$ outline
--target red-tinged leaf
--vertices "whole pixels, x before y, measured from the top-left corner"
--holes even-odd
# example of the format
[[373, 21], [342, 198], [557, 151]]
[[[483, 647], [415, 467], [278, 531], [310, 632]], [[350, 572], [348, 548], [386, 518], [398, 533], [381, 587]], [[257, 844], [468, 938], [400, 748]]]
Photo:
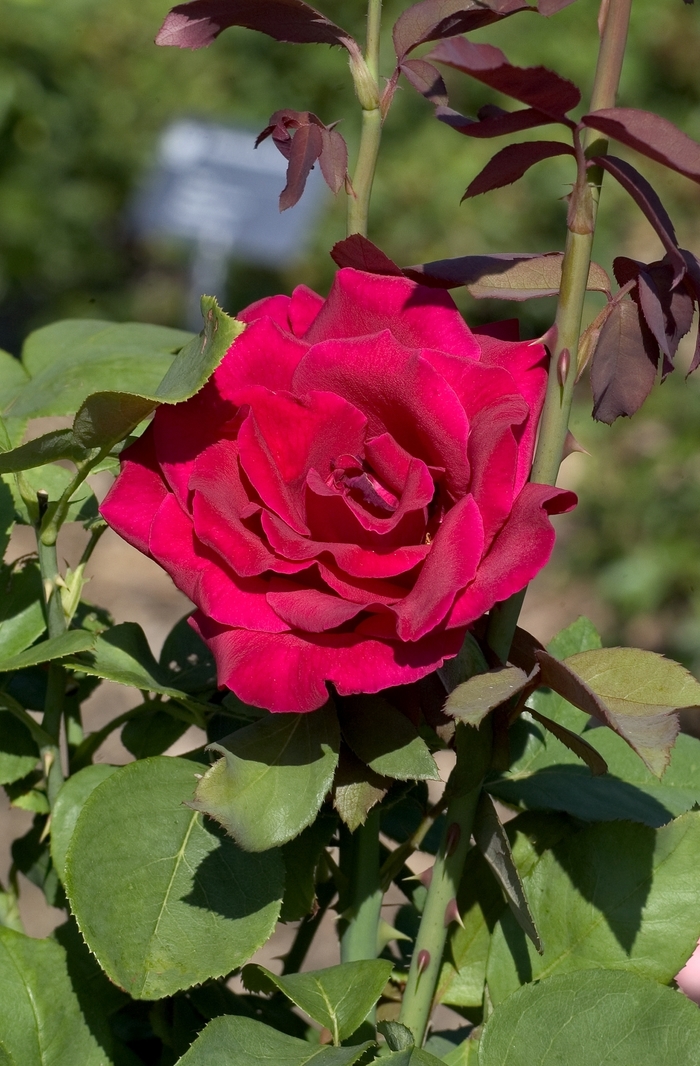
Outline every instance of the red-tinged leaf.
[[448, 97], [444, 81], [437, 68], [424, 60], [405, 60], [400, 66], [401, 71], [412, 86], [435, 105], [447, 105]]
[[527, 108], [514, 112], [508, 112], [494, 105], [486, 105], [479, 110], [476, 120], [466, 117], [446, 106], [437, 106], [435, 113], [436, 118], [466, 136], [485, 139], [501, 136], [549, 124], [554, 121], [550, 116], [533, 108]]
[[509, 655], [509, 660], [530, 674], [537, 665], [536, 652], [546, 650], [538, 639], [529, 632], [518, 626], [514, 635]]
[[668, 257], [647, 265], [625, 257], [617, 257], [612, 266], [619, 284], [623, 286], [633, 280], [637, 282], [636, 290], [632, 292], [632, 297], [640, 306], [645, 319], [665, 356], [663, 373], [664, 377], [673, 369], [671, 361], [675, 355], [681, 338], [690, 330], [694, 312], [694, 300], [684, 281], [674, 288], [674, 276]]
[[[412, 279], [433, 287], [450, 288], [465, 285], [472, 296], [482, 299], [497, 298], [518, 301], [556, 295], [560, 289], [563, 252], [541, 254], [513, 253], [460, 257], [405, 268], [404, 273]], [[588, 290], [609, 293], [610, 281], [604, 270], [593, 262], [589, 269]]]
[[[695, 303], [700, 306], [700, 260], [687, 250], [683, 250], [683, 254], [687, 269], [686, 280], [689, 288], [693, 295]], [[697, 335], [695, 351], [689, 370], [688, 375], [696, 370], [700, 364], [700, 327]]]
[[336, 243], [331, 250], [331, 256], [339, 268], [350, 267], [370, 273], [392, 276], [403, 276], [402, 270], [382, 251], [367, 238], [359, 234], [354, 234], [344, 240]]
[[318, 159], [323, 149], [323, 137], [321, 128], [317, 125], [311, 123], [299, 127], [292, 138], [291, 148], [287, 172], [287, 183], [279, 198], [279, 209], [283, 211], [295, 205], [302, 196], [309, 173]]
[[337, 130], [323, 127], [321, 131], [323, 146], [319, 161], [321, 171], [326, 182], [333, 193], [337, 194], [343, 186], [347, 177], [348, 157], [347, 145], [343, 137]]
[[678, 248], [674, 226], [658, 195], [648, 181], [628, 162], [610, 155], [591, 158], [590, 164], [600, 166], [613, 176], [635, 201], [655, 230], [666, 250], [674, 266], [674, 283], [678, 282], [685, 272], [685, 262]]
[[403, 12], [393, 27], [393, 37], [397, 59], [401, 64], [405, 56], [420, 44], [472, 31], [500, 20], [522, 10], [533, 10], [521, 0], [422, 0]]
[[463, 72], [488, 85], [497, 91], [516, 99], [549, 115], [556, 120], [571, 124], [565, 117], [567, 112], [579, 104], [581, 93], [571, 82], [542, 67], [523, 68], [511, 65], [502, 50], [487, 44], [477, 44], [462, 37], [440, 42], [427, 58], [432, 61], [438, 61]]
[[640, 316], [639, 310], [633, 300], [625, 299], [615, 307], [602, 327], [591, 365], [591, 383], [594, 399], [593, 416], [597, 420], [611, 425], [619, 416], [630, 416], [637, 411], [650, 392], [655, 380], [659, 357], [659, 348], [649, 328]]
[[689, 137], [668, 120], [651, 112], [630, 108], [611, 108], [597, 111], [582, 117], [582, 123], [660, 163], [680, 173], [700, 184], [700, 144]]
[[600, 776], [606, 773], [608, 769], [607, 763], [595, 748], [591, 745], [578, 734], [573, 732], [562, 725], [537, 712], [534, 708], [528, 708], [529, 714], [570, 750], [585, 762], [594, 776]]
[[538, 6], [538, 10], [540, 14], [546, 17], [550, 17], [559, 11], [572, 4], [576, 1], [574, 0], [539, 0]]
[[561, 142], [549, 141], [534, 141], [510, 145], [498, 152], [470, 184], [464, 194], [462, 200], [511, 184], [523, 176], [530, 167], [545, 159], [561, 155], [575, 155], [572, 147]]
[[232, 26], [240, 26], [265, 33], [281, 43], [321, 43], [345, 46], [349, 51], [358, 52], [358, 45], [348, 33], [302, 0], [191, 0], [191, 2], [177, 5], [168, 14], [156, 38], [157, 45], [196, 49], [208, 46], [224, 30]]

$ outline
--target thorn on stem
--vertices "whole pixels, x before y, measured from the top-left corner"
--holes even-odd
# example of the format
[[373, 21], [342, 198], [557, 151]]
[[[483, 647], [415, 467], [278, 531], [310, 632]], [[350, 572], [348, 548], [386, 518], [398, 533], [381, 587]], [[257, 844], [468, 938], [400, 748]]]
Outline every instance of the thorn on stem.
[[568, 348], [564, 348], [559, 355], [557, 365], [557, 375], [559, 383], [562, 388], [564, 387], [568, 376], [570, 365], [570, 352]]
[[450, 824], [447, 832], [446, 845], [446, 857], [451, 857], [455, 852], [459, 844], [461, 835], [461, 828], [459, 824], [455, 822]]
[[447, 929], [451, 923], [455, 921], [464, 929], [464, 924], [459, 909], [456, 898], [452, 898], [446, 906], [444, 918], [444, 925]]
[[419, 977], [427, 968], [430, 964], [431, 959], [430, 952], [423, 948], [418, 954], [417, 959], [417, 968]]
[[567, 433], [564, 444], [563, 453], [563, 459], [575, 452], [581, 453], [585, 455], [590, 455], [590, 452], [580, 444], [569, 429]]

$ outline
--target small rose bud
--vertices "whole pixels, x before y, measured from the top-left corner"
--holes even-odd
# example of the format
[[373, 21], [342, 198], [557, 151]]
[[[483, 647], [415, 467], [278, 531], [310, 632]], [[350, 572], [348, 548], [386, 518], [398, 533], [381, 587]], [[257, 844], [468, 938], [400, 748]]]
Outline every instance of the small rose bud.
[[422, 974], [427, 969], [430, 964], [431, 959], [430, 952], [423, 948], [418, 954], [417, 961], [418, 975]]
[[461, 828], [459, 824], [454, 822], [448, 827], [446, 842], [446, 856], [451, 857], [455, 852], [459, 844], [461, 836]]

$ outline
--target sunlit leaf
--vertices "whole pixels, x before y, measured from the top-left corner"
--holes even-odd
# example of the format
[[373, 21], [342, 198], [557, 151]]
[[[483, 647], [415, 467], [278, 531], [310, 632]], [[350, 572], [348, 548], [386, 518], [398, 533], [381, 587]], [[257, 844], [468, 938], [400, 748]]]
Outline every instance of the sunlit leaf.
[[182, 1058], [178, 1060], [177, 1066], [210, 1066], [214, 1063], [230, 1062], [236, 1066], [352, 1066], [365, 1056], [373, 1044], [368, 1042], [352, 1047], [337, 1047], [321, 1046], [296, 1038], [250, 1018], [233, 1016], [213, 1018]]

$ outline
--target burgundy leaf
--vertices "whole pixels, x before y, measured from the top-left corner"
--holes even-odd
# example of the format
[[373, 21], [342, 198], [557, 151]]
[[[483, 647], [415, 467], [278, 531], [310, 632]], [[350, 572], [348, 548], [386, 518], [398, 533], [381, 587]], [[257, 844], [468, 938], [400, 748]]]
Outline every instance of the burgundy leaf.
[[498, 152], [469, 185], [462, 199], [470, 198], [494, 189], [500, 188], [516, 181], [531, 167], [538, 162], [555, 156], [567, 154], [573, 156], [575, 153], [572, 147], [561, 142], [551, 141], [534, 141], [510, 145]]
[[[684, 259], [686, 263], [687, 269], [686, 281], [692, 294], [696, 304], [700, 305], [700, 260], [687, 250], [683, 250]], [[694, 372], [700, 365], [700, 327], [697, 336], [695, 350], [688, 374]]]
[[688, 332], [692, 324], [694, 309], [694, 301], [684, 282], [674, 288], [674, 276], [668, 257], [647, 265], [625, 257], [617, 257], [612, 266], [618, 283], [622, 286], [633, 280], [637, 282], [636, 290], [632, 292], [632, 297], [639, 305], [647, 323], [665, 356], [663, 372], [664, 378], [673, 368], [671, 361], [675, 355], [681, 338]]
[[575, 0], [539, 0], [538, 6], [538, 10], [540, 14], [546, 17], [549, 17], [575, 2]]
[[367, 238], [359, 234], [355, 234], [335, 244], [330, 252], [331, 256], [339, 268], [350, 267], [370, 273], [393, 276], [403, 276], [401, 269], [383, 252]]
[[653, 387], [659, 358], [659, 349], [653, 335], [641, 316], [637, 304], [626, 298], [615, 307], [602, 327], [591, 365], [591, 383], [594, 399], [593, 415], [596, 420], [609, 424], [621, 416], [630, 416], [637, 411]]
[[280, 212], [295, 205], [302, 196], [308, 176], [314, 164], [318, 160], [323, 148], [323, 136], [321, 128], [317, 124], [311, 123], [299, 126], [292, 139], [287, 172], [287, 183], [279, 198]]
[[400, 70], [413, 87], [435, 105], [446, 105], [448, 101], [447, 91], [442, 77], [437, 69], [431, 64], [423, 60], [406, 60], [400, 64]]
[[509, 660], [529, 674], [538, 666], [536, 653], [546, 649], [531, 633], [517, 626], [509, 654]]
[[400, 64], [407, 54], [420, 44], [468, 32], [490, 24], [522, 10], [533, 10], [521, 0], [422, 0], [403, 12], [393, 27], [393, 38], [397, 57]]
[[174, 7], [167, 16], [156, 38], [156, 44], [194, 49], [208, 46], [224, 30], [232, 26], [240, 26], [265, 33], [280, 42], [295, 43], [322, 43], [345, 46], [349, 51], [358, 52], [358, 46], [349, 34], [302, 0], [193, 0]]
[[508, 112], [494, 105], [486, 105], [479, 110], [476, 120], [466, 117], [446, 106], [437, 106], [435, 113], [435, 117], [464, 135], [477, 138], [492, 138], [552, 123], [553, 119], [537, 109], [527, 108], [514, 112]]
[[[405, 268], [404, 273], [410, 278], [428, 286], [450, 288], [465, 285], [472, 296], [479, 298], [497, 298], [518, 301], [556, 295], [560, 289], [563, 252], [546, 253], [505, 253], [453, 258]], [[589, 269], [588, 290], [609, 293], [610, 281], [603, 269], [593, 262]]]
[[571, 82], [542, 67], [523, 68], [511, 65], [502, 50], [487, 44], [476, 44], [469, 40], [460, 37], [439, 43], [428, 57], [468, 74], [498, 91], [547, 114], [556, 120], [571, 124], [564, 114], [579, 104], [581, 93]]
[[689, 137], [668, 120], [653, 113], [631, 108], [611, 108], [590, 113], [582, 118], [582, 123], [638, 151], [644, 155], [680, 173], [700, 184], [700, 144]]
[[347, 177], [348, 155], [347, 145], [342, 135], [337, 130], [323, 126], [321, 131], [323, 146], [319, 161], [322, 174], [327, 184], [333, 193], [337, 194], [343, 186]]
[[611, 155], [595, 157], [590, 160], [591, 165], [600, 166], [613, 176], [635, 201], [655, 230], [666, 250], [674, 266], [674, 282], [678, 282], [685, 272], [686, 264], [679, 250], [674, 226], [658, 195], [648, 181], [628, 162]]

